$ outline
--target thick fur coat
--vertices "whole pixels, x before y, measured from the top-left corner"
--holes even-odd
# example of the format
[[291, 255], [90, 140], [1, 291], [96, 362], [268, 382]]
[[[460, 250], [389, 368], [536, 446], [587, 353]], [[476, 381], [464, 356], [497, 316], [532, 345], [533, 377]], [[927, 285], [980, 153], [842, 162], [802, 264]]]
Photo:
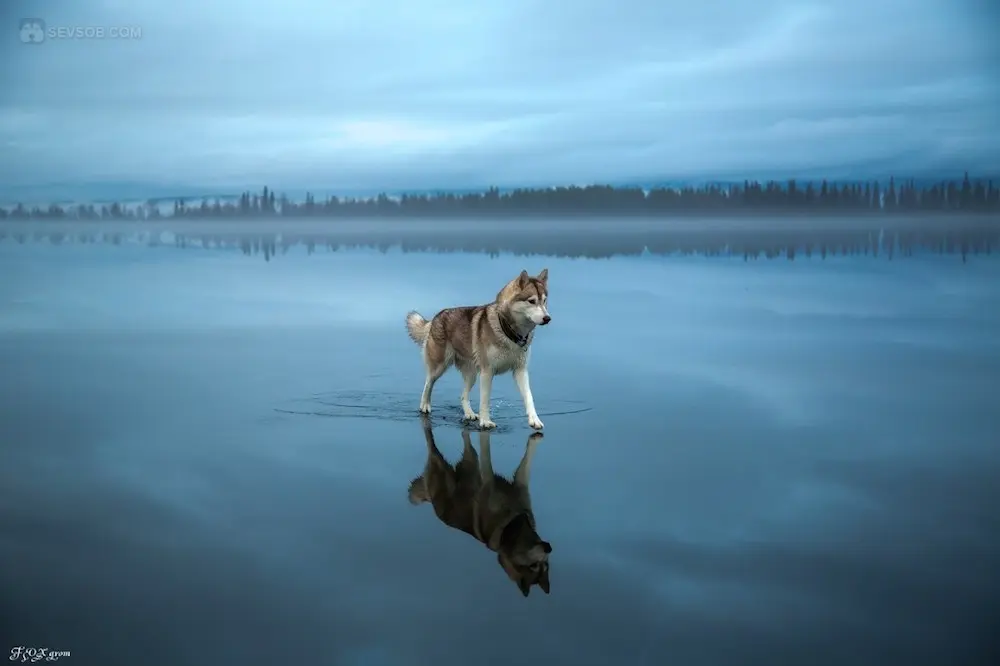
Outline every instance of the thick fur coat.
[[[544, 427], [536, 411], [528, 374], [529, 351], [536, 327], [547, 325], [551, 320], [548, 308], [548, 272], [546, 268], [536, 276], [531, 276], [525, 271], [505, 285], [492, 303], [443, 309], [429, 321], [414, 310], [406, 316], [406, 326], [411, 339], [421, 346], [426, 378], [420, 401], [420, 413], [430, 414], [433, 387], [437, 380], [453, 365], [461, 372], [464, 380], [461, 402], [465, 420], [478, 422], [480, 428], [487, 429], [497, 427], [490, 417], [490, 398], [493, 376], [511, 372], [523, 400], [529, 425], [537, 430]], [[472, 408], [469, 395], [478, 377], [480, 384], [480, 402], [478, 415]]]

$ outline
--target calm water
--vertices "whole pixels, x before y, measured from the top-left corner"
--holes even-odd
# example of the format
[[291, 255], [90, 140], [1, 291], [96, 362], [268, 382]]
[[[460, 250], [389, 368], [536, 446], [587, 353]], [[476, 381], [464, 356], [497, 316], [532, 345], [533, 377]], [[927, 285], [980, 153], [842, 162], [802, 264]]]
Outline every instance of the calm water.
[[[642, 257], [605, 260], [363, 251], [292, 251], [269, 262], [237, 251], [5, 242], [0, 247], [0, 632], [3, 643], [72, 651], [67, 664], [511, 664], [879, 664], [979, 664], [997, 656], [987, 630], [998, 607], [1000, 428], [1000, 260], [921, 257], [892, 262], [867, 258], [801, 261]], [[535, 588], [525, 600], [482, 545], [437, 521], [431, 508], [407, 503], [407, 484], [424, 466], [425, 445], [416, 409], [423, 377], [419, 353], [403, 332], [403, 314], [487, 300], [523, 267], [534, 272], [549, 268], [553, 323], [536, 336], [530, 376], [546, 435], [534, 459], [531, 490], [540, 534], [553, 544], [550, 596]], [[498, 471], [512, 473], [530, 434], [511, 378], [494, 383], [493, 462]], [[435, 389], [436, 442], [452, 460], [461, 453], [459, 376], [451, 370]]]

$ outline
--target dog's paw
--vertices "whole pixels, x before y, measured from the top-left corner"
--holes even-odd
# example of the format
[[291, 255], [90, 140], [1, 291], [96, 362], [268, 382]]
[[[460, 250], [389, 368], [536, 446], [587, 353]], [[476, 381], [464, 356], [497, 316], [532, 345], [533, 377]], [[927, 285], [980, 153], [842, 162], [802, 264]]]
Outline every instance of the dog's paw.
[[494, 429], [497, 427], [496, 423], [491, 420], [487, 419], [479, 419], [479, 427], [482, 429]]
[[529, 417], [528, 422], [530, 427], [536, 430], [540, 430], [544, 428], [543, 422], [536, 416], [534, 417]]
[[470, 411], [464, 413], [463, 420], [471, 422], [479, 420], [479, 416], [477, 413]]
[[428, 403], [427, 405], [422, 404], [419, 408], [419, 411], [421, 414], [428, 415], [431, 413], [431, 407]]

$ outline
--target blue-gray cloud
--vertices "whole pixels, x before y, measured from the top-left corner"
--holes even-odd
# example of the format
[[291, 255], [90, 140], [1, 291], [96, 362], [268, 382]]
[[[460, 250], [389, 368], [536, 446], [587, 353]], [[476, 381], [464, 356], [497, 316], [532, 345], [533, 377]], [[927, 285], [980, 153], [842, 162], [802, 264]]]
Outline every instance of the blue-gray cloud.
[[[806, 4], [790, 0], [736, 1], [582, 0], [565, 6], [533, 0], [397, 0], [198, 3], [184, 0], [164, 4], [150, 0], [40, 3], [16, 0], [0, 9], [11, 31], [1, 46], [6, 67], [0, 77], [0, 181], [17, 184], [63, 181], [135, 180], [220, 184], [326, 185], [330, 188], [420, 187], [752, 175], [825, 171], [835, 175], [888, 167], [908, 173], [947, 169], [1000, 170], [1000, 58], [993, 38], [1000, 12], [981, 0], [823, 0]], [[17, 36], [18, 21], [28, 15], [45, 19], [48, 27], [137, 27], [139, 39], [49, 40], [39, 45], [23, 45]]]

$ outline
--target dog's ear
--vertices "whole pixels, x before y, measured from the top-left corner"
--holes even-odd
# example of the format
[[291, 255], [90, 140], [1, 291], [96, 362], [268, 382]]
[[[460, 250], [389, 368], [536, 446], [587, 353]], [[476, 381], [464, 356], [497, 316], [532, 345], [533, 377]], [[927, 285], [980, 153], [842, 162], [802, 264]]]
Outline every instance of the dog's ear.
[[529, 596], [531, 584], [522, 576], [517, 579], [517, 585], [524, 597], [528, 597]]
[[524, 288], [529, 284], [530, 278], [529, 274], [526, 270], [522, 270], [518, 277], [517, 282], [518, 288]]
[[544, 593], [547, 595], [550, 593], [550, 587], [549, 570], [546, 566], [541, 573], [538, 579], [537, 583]]
[[536, 279], [544, 283], [547, 283], [548, 273], [547, 267], [538, 274]]

